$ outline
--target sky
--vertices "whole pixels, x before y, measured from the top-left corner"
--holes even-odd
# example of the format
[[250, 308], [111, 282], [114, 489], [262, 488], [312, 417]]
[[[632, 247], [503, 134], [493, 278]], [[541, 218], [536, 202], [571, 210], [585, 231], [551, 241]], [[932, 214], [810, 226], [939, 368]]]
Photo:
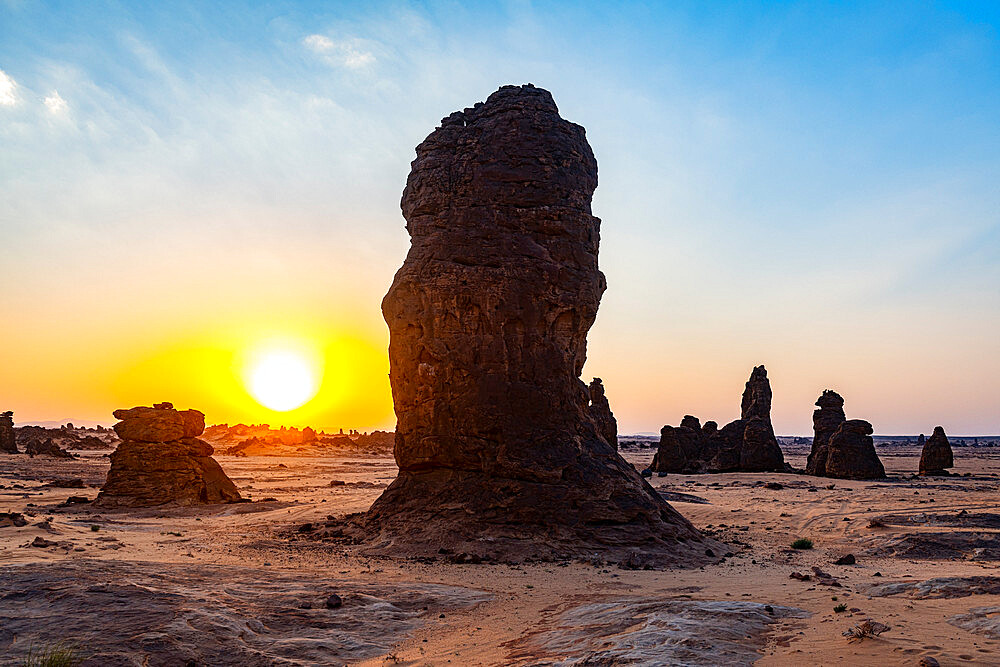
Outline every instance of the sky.
[[[112, 409], [167, 400], [204, 411], [209, 422], [248, 422], [367, 430], [393, 427], [385, 326], [378, 306], [409, 246], [398, 202], [416, 146], [448, 114], [483, 100], [500, 85], [532, 82], [551, 91], [564, 117], [585, 127], [600, 168], [593, 212], [603, 220], [600, 263], [609, 283], [590, 337], [584, 377], [602, 376], [622, 433], [654, 433], [690, 414], [724, 423], [739, 417], [740, 394], [753, 365], [766, 364], [774, 393], [772, 418], [778, 434], [809, 434], [814, 400], [828, 387], [845, 396], [847, 417], [868, 419], [880, 434], [929, 433], [939, 423], [950, 434], [999, 434], [1000, 426], [1000, 5], [992, 2], [504, 2], [73, 3], [0, 0], [0, 409], [13, 409], [17, 423], [47, 420], [112, 423]], [[269, 349], [298, 350], [314, 365], [319, 394], [299, 409], [280, 413], [262, 406], [248, 390], [248, 368]]]

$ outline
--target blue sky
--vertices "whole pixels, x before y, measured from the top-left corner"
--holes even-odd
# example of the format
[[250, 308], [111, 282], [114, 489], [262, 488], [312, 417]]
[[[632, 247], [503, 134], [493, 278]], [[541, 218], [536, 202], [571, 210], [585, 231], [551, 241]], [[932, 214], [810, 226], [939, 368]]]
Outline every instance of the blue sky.
[[[7, 333], [6, 350], [22, 359], [46, 344], [68, 368], [107, 346], [109, 353], [142, 335], [153, 348], [179, 333], [196, 337], [210, 316], [237, 321], [255, 307], [291, 324], [337, 312], [376, 342], [386, 337], [377, 305], [408, 247], [397, 203], [416, 145], [446, 114], [484, 99], [501, 84], [530, 82], [552, 91], [564, 117], [585, 126], [601, 170], [594, 210], [603, 220], [601, 264], [610, 284], [591, 338], [587, 375], [601, 375], [625, 432], [654, 431], [688, 413], [723, 422], [735, 418], [742, 385], [754, 364], [767, 363], [775, 390], [774, 419], [779, 432], [808, 433], [813, 399], [829, 386], [846, 395], [848, 416], [869, 418], [880, 432], [1000, 432], [1000, 6], [996, 3], [528, 3], [101, 3], [0, 2], [0, 309], [22, 314], [19, 332]], [[48, 419], [89, 411], [67, 399]], [[13, 381], [44, 393], [38, 380], [16, 376]], [[27, 410], [44, 418], [41, 398]]]

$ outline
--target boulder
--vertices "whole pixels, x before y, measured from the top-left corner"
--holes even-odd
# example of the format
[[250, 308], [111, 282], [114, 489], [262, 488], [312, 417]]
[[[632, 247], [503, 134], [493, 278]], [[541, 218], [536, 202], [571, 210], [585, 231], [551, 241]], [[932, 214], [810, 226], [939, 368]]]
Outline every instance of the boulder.
[[14, 428], [14, 423], [12, 418], [13, 412], [11, 411], [0, 412], [0, 453], [17, 454], [18, 452]]
[[600, 222], [591, 212], [591, 198], [597, 183], [597, 165], [583, 128], [561, 118], [550, 93], [530, 85], [501, 87], [484, 102], [450, 115], [419, 146], [400, 202], [412, 245], [381, 305], [390, 333], [390, 382], [397, 421], [394, 454], [400, 473], [360, 521], [372, 553], [436, 556], [440, 548], [477, 558], [516, 561], [533, 558], [598, 557], [612, 563], [638, 559], [659, 565], [704, 563], [707, 540], [653, 490], [619, 454], [590, 409], [592, 396], [580, 377], [586, 358], [586, 338], [606, 285], [597, 263]]
[[167, 442], [187, 438], [196, 438], [202, 434], [205, 428], [204, 414], [196, 410], [177, 411], [168, 403], [162, 403], [152, 407], [136, 407], [128, 410], [122, 409], [114, 411], [113, 416], [121, 421], [112, 427], [121, 439], [145, 442]]
[[885, 477], [885, 470], [875, 450], [872, 437], [873, 427], [869, 422], [859, 419], [845, 420], [831, 436], [828, 445], [824, 476], [833, 478], [852, 479], [880, 479]]
[[589, 387], [590, 409], [591, 417], [597, 425], [599, 432], [609, 444], [617, 448], [617, 422], [611, 410], [601, 378], [593, 378]]
[[[114, 416], [122, 420], [113, 428], [123, 439], [111, 456], [111, 469], [94, 505], [104, 507], [139, 507], [169, 504], [190, 505], [239, 501], [239, 491], [212, 456], [214, 447], [196, 437], [204, 431], [204, 415], [196, 410], [177, 411], [169, 404], [158, 404], [151, 408], [145, 407], [114, 411]], [[164, 441], [151, 441], [152, 437], [164, 437]]]
[[813, 413], [814, 435], [811, 452], [808, 457], [806, 471], [808, 475], [825, 476], [828, 443], [832, 435], [847, 418], [843, 409], [844, 400], [837, 392], [826, 389], [814, 404], [820, 408]]
[[952, 449], [942, 426], [936, 426], [931, 436], [926, 441], [923, 447], [919, 464], [919, 475], [948, 475], [947, 469], [954, 466]]

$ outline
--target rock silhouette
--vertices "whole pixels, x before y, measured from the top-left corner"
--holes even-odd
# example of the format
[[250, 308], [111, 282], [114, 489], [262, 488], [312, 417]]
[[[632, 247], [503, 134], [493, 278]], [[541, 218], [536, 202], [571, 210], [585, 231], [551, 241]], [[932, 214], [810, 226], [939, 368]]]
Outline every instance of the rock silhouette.
[[741, 418], [726, 425], [720, 430], [716, 422], [708, 420], [703, 427], [698, 418], [690, 415], [684, 417], [679, 427], [663, 426], [657, 452], [648, 472], [689, 474], [743, 471], [749, 472], [782, 471], [786, 468], [782, 452], [773, 431], [770, 415], [772, 393], [764, 365], [754, 368], [745, 387], [741, 403]]
[[594, 378], [589, 386], [590, 408], [591, 415], [598, 427], [599, 432], [611, 446], [617, 447], [617, 422], [611, 410], [610, 405], [605, 393], [605, 389], [600, 378]]
[[919, 464], [919, 475], [948, 475], [947, 469], [954, 466], [952, 449], [942, 426], [936, 426], [931, 436], [926, 441], [923, 447]]
[[35, 439], [28, 442], [25, 447], [25, 453], [32, 457], [39, 455], [44, 455], [59, 458], [74, 458], [74, 455], [58, 446], [50, 437], [43, 439]]
[[828, 446], [830, 438], [840, 425], [847, 419], [843, 408], [844, 400], [839, 394], [831, 390], [825, 390], [814, 404], [820, 408], [813, 412], [814, 437], [811, 451], [807, 460], [807, 474], [819, 476], [825, 475]]
[[869, 422], [859, 419], [853, 419], [842, 422], [831, 436], [827, 448], [824, 476], [833, 478], [852, 479], [879, 479], [885, 477], [885, 470], [875, 450], [872, 437], [873, 427]]
[[12, 418], [13, 412], [6, 411], [0, 414], [0, 453], [5, 453], [16, 454], [18, 451], [14, 429], [14, 423]]
[[813, 413], [814, 437], [812, 448], [807, 461], [807, 474], [825, 477], [849, 479], [877, 479], [886, 477], [884, 468], [875, 450], [872, 437], [873, 427], [869, 422], [860, 419], [846, 420], [844, 409], [844, 399], [835, 391], [825, 390], [815, 403], [820, 408]]
[[139, 407], [128, 410], [116, 410], [113, 415], [121, 421], [113, 427], [123, 440], [111, 455], [111, 468], [95, 504], [106, 507], [136, 507], [168, 504], [189, 505], [238, 501], [241, 497], [233, 483], [214, 459], [212, 446], [197, 437], [204, 431], [204, 415], [196, 410], [176, 411], [170, 403], [161, 403], [151, 407]]
[[484, 102], [450, 115], [418, 146], [401, 203], [412, 245], [381, 306], [390, 331], [390, 381], [398, 423], [394, 451], [400, 474], [361, 520], [376, 552], [435, 555], [441, 548], [477, 558], [511, 560], [588, 554], [610, 561], [641, 560], [665, 565], [704, 562], [707, 540], [660, 497], [619, 454], [590, 410], [590, 393], [580, 377], [586, 357], [586, 337], [607, 284], [598, 268], [599, 220], [591, 214], [591, 198], [597, 183], [597, 164], [582, 128], [561, 118], [549, 92], [529, 85], [501, 87]]

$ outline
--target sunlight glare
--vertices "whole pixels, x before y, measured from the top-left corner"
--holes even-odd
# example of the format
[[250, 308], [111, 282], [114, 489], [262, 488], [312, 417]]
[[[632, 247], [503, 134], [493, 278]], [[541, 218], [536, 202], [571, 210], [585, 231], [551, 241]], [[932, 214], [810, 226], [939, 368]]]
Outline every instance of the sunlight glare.
[[252, 396], [261, 404], [273, 410], [283, 412], [292, 410], [301, 406], [313, 398], [318, 390], [317, 373], [305, 356], [290, 350], [271, 350], [261, 355], [251, 368], [248, 379], [248, 388]]

